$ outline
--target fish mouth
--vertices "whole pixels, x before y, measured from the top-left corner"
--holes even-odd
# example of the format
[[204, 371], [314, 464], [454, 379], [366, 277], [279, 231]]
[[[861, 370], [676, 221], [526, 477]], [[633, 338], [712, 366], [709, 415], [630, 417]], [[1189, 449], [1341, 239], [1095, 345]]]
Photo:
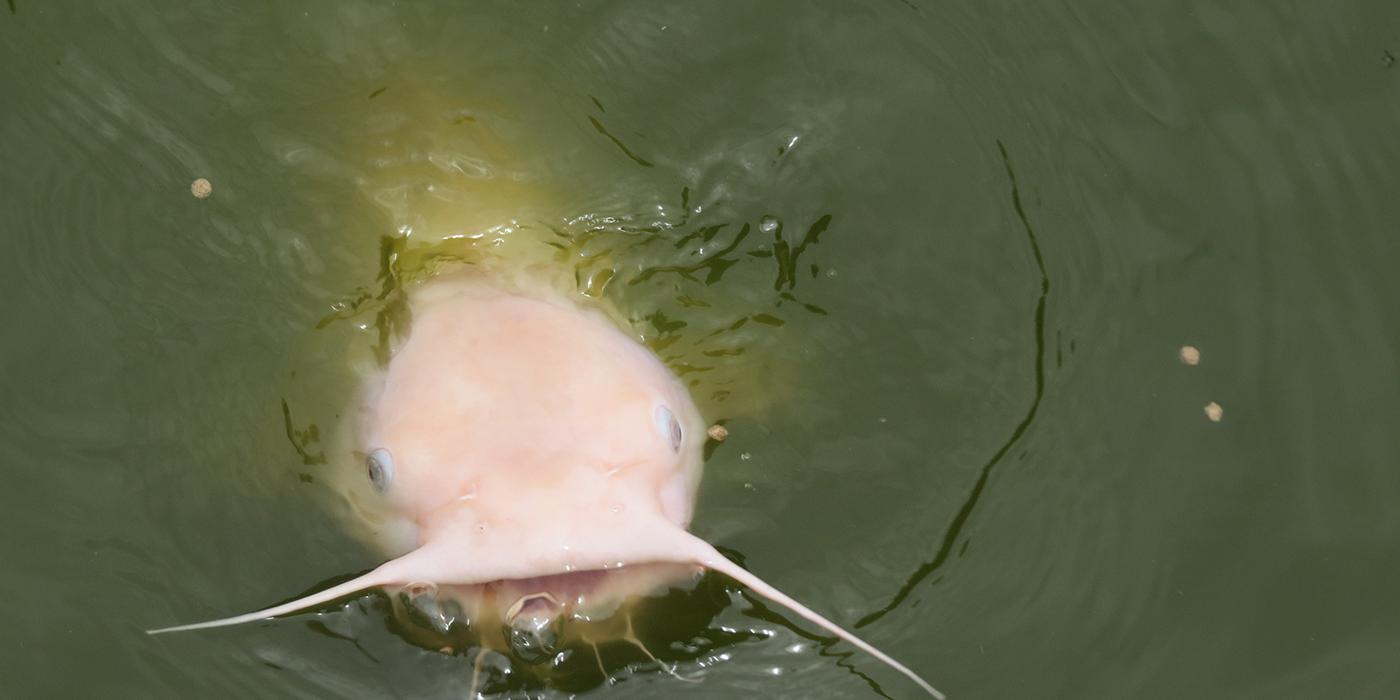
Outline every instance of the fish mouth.
[[496, 628], [504, 630], [507, 641], [518, 638], [525, 650], [550, 648], [562, 634], [564, 626], [586, 626], [606, 620], [633, 600], [661, 594], [697, 581], [703, 570], [699, 566], [668, 563], [640, 563], [615, 568], [567, 572], [530, 578], [508, 579], [468, 585], [439, 585], [415, 583], [388, 590], [401, 620], [452, 637], [455, 630], [470, 628], [481, 634]]
[[[708, 609], [698, 616], [707, 620], [717, 614], [727, 600], [704, 588], [702, 567], [664, 563], [641, 563], [603, 570], [587, 570], [469, 585], [411, 584], [387, 590], [393, 610], [388, 622], [391, 633], [418, 647], [447, 654], [471, 656], [498, 654], [519, 671], [542, 677], [551, 677], [585, 660], [585, 670], [602, 666], [605, 657], [618, 655], [618, 649], [642, 649], [642, 659], [630, 659], [631, 663], [655, 658], [647, 647], [671, 645], [677, 638], [640, 640], [638, 630], [694, 617], [697, 606]], [[677, 639], [689, 639], [705, 630], [688, 627]], [[658, 618], [651, 611], [660, 607], [669, 611]]]
[[[426, 652], [447, 655], [473, 674], [473, 685], [482, 697], [518, 697], [551, 688], [578, 694], [613, 685], [633, 675], [666, 674], [687, 682], [699, 678], [715, 656], [734, 646], [766, 639], [766, 630], [716, 625], [713, 621], [733, 604], [733, 582], [698, 568], [637, 563], [619, 570], [571, 572], [538, 578], [496, 581], [472, 586], [442, 585], [417, 589], [418, 598], [409, 598], [408, 587], [387, 592], [394, 609], [368, 623]], [[617, 601], [612, 587], [625, 581], [639, 586], [631, 596]], [[641, 584], [642, 569], [662, 583], [657, 589]], [[440, 610], [451, 624], [444, 630], [428, 615]]]

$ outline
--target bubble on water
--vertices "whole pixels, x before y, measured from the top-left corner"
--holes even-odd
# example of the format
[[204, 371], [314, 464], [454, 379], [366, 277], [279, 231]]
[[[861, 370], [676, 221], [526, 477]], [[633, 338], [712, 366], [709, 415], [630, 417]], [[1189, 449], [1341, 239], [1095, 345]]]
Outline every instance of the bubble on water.
[[558, 633], [556, 626], [557, 615], [548, 614], [520, 614], [510, 620], [508, 641], [512, 651], [530, 663], [542, 663], [557, 653]]
[[740, 454], [740, 459], [743, 461], [747, 461], [751, 459], [751, 454], [748, 452], [744, 452]]
[[778, 229], [781, 223], [778, 219], [770, 215], [766, 215], [761, 218], [759, 227], [762, 232], [771, 233]]

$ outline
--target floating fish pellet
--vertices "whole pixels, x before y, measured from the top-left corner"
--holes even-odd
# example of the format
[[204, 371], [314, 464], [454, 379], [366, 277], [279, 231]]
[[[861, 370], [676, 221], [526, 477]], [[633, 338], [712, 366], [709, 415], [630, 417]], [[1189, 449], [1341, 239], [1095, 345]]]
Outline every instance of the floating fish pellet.
[[728, 431], [723, 425], [715, 424], [710, 427], [707, 431], [708, 436], [717, 442], [722, 442], [728, 437]]
[[195, 179], [191, 186], [191, 192], [197, 198], [201, 199], [208, 198], [212, 193], [212, 185], [209, 180], [202, 178]]
[[1210, 421], [1218, 423], [1223, 419], [1223, 409], [1217, 402], [1211, 402], [1203, 408], [1205, 414]]
[[1179, 357], [1182, 362], [1187, 365], [1192, 366], [1198, 365], [1200, 361], [1200, 352], [1198, 348], [1190, 345], [1186, 345], [1181, 348], [1179, 352]]

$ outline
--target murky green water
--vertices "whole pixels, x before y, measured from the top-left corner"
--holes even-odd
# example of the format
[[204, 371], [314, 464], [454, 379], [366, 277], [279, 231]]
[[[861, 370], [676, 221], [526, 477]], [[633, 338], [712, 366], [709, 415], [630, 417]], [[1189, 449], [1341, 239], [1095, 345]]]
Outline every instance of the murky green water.
[[[710, 458], [695, 531], [745, 557], [748, 567], [904, 660], [955, 698], [1392, 697], [1399, 693], [1400, 410], [1400, 280], [1400, 6], [1390, 2], [1093, 4], [877, 2], [781, 3], [296, 3], [132, 2], [110, 5], [13, 0], [0, 11], [0, 224], [5, 246], [5, 330], [0, 343], [0, 627], [0, 689], [5, 697], [462, 697], [470, 686], [470, 660], [415, 648], [386, 628], [383, 602], [371, 596], [322, 615], [175, 637], [146, 637], [145, 628], [251, 610], [378, 561], [319, 505], [353, 368], [377, 341], [373, 313], [315, 328], [377, 279], [385, 236], [445, 237], [493, 216], [559, 235], [572, 259], [696, 385], [697, 395], [733, 434]], [[703, 651], [667, 653], [689, 684], [644, 663], [623, 664], [590, 697], [879, 697], [912, 697], [913, 688], [869, 659], [759, 610], [737, 591], [716, 590], [724, 610], [692, 624]], [[195, 177], [213, 182], [211, 199], [190, 196]], [[1199, 367], [1177, 360], [1184, 344], [1200, 347]]]

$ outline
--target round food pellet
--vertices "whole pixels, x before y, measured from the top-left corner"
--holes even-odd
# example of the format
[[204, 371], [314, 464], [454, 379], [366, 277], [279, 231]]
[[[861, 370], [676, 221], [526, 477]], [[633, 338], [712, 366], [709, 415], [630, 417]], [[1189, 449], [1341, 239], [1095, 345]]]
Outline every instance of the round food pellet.
[[1211, 402], [1205, 406], [1203, 410], [1208, 419], [1213, 422], [1220, 422], [1223, 417], [1223, 409], [1217, 402]]
[[195, 179], [191, 186], [191, 192], [196, 198], [203, 199], [209, 197], [212, 193], [212, 185], [209, 180], [202, 178]]
[[717, 442], [722, 442], [728, 437], [728, 431], [723, 425], [715, 424], [708, 429], [707, 433], [709, 437]]
[[1200, 363], [1200, 352], [1198, 348], [1190, 345], [1186, 345], [1181, 348], [1179, 352], [1180, 360], [1187, 365], [1194, 366]]

